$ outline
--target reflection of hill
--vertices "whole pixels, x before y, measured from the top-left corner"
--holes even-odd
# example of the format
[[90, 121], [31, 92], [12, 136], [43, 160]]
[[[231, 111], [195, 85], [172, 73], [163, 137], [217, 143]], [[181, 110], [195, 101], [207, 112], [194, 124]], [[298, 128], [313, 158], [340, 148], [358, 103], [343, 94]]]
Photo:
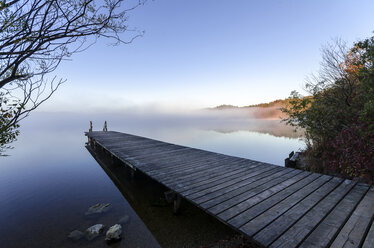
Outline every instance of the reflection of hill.
[[208, 109], [214, 111], [236, 111], [240, 110], [245, 111], [252, 115], [253, 118], [264, 119], [279, 119], [279, 117], [284, 118], [287, 116], [281, 111], [281, 108], [286, 106], [289, 102], [289, 99], [285, 99], [283, 100], [279, 99], [268, 103], [264, 103], [246, 106], [240, 107], [232, 105], [222, 105], [212, 108]]
[[293, 127], [286, 125], [278, 120], [268, 120], [254, 119], [256, 120], [239, 122], [234, 123], [230, 122], [224, 123], [220, 123], [220, 125], [212, 125], [209, 127], [205, 127], [204, 129], [212, 130], [217, 132], [224, 133], [230, 133], [239, 131], [243, 131], [263, 133], [278, 137], [299, 138], [303, 136], [303, 131], [299, 130], [300, 131], [295, 132]]
[[281, 107], [277, 107], [279, 106], [275, 107], [255, 107], [245, 108], [249, 111], [253, 113], [253, 117], [255, 118], [262, 119], [276, 119], [288, 117], [281, 111]]
[[288, 99], [285, 100], [278, 100], [268, 103], [240, 107], [229, 105], [223, 105], [213, 108], [207, 109], [206, 114], [211, 116], [215, 116], [217, 122], [209, 124], [212, 126], [205, 128], [208, 129], [223, 133], [229, 133], [239, 131], [245, 131], [263, 133], [269, 134], [278, 137], [299, 138], [303, 136], [303, 131], [300, 130], [295, 132], [293, 127], [287, 125], [280, 120], [288, 116], [280, 110], [287, 104]]
[[232, 113], [242, 113], [243, 115], [250, 116], [253, 118], [260, 119], [272, 119], [276, 120], [278, 119], [287, 117], [287, 115], [281, 111], [282, 106], [280, 105], [273, 105], [264, 107], [262, 106], [253, 106], [239, 107], [228, 105], [222, 105], [215, 108], [209, 109], [209, 111], [214, 112], [217, 114], [224, 114], [224, 115], [231, 112]]

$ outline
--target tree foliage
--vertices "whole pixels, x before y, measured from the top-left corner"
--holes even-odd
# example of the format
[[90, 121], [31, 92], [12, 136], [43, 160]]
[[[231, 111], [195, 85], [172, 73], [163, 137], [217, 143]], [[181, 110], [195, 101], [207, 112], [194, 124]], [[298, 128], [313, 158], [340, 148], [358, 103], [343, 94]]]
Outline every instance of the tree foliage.
[[[112, 39], [114, 45], [131, 42], [143, 33], [128, 28], [128, 13], [144, 3], [140, 1], [136, 2], [126, 8], [122, 6], [124, 0], [51, 0], [47, 1], [39, 0], [0, 0], [0, 109], [1, 113], [0, 126], [0, 155], [10, 142], [14, 141], [18, 133], [19, 121], [25, 117], [53, 94], [64, 81], [48, 75], [56, 69], [62, 61], [68, 59], [75, 53], [83, 51], [90, 47], [100, 37]], [[120, 34], [128, 31], [132, 35], [126, 40], [121, 39]]]
[[303, 97], [294, 91], [290, 98], [290, 104], [282, 110], [290, 116], [285, 120], [288, 124], [305, 129], [307, 146], [306, 153], [311, 170], [351, 178], [361, 178], [367, 182], [373, 182], [374, 174], [374, 71], [373, 64], [374, 60], [374, 37], [355, 43], [349, 50], [346, 45], [339, 40], [323, 48], [323, 60], [321, 70], [318, 75], [311, 77], [305, 85], [306, 90], [312, 95], [308, 97]]
[[1, 134], [0, 139], [0, 154], [4, 154], [5, 150], [11, 148], [8, 144], [15, 140], [19, 132], [18, 127], [19, 129], [19, 123], [13, 123], [13, 118], [16, 114], [20, 105], [18, 101], [14, 100], [9, 100], [7, 95], [10, 93], [4, 92], [0, 92], [0, 130]]

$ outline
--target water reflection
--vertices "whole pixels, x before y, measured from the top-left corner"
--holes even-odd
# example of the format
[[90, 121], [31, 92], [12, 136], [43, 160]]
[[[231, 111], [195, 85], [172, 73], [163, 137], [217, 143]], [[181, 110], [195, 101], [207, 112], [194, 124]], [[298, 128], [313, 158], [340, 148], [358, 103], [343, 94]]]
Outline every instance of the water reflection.
[[[216, 221], [208, 218], [206, 231], [200, 231], [200, 222], [189, 223], [196, 215], [205, 218], [194, 208], [187, 208], [183, 215], [175, 217], [169, 207], [151, 207], [148, 200], [157, 198], [163, 190], [155, 187], [145, 187], [141, 180], [135, 186], [127, 185], [128, 180], [119, 180], [134, 191], [124, 190], [122, 185], [119, 192], [112, 181], [82, 145], [86, 140], [82, 133], [88, 129], [89, 120], [93, 121], [95, 130], [100, 130], [105, 120], [108, 120], [108, 129], [125, 132], [178, 144], [281, 165], [289, 152], [303, 146], [291, 130], [288, 134], [278, 121], [271, 120], [257, 121], [246, 117], [206, 115], [200, 113], [186, 114], [164, 114], [148, 113], [144, 114], [121, 113], [34, 113], [22, 123], [20, 139], [14, 144], [15, 149], [9, 151], [9, 157], [0, 158], [0, 241], [1, 247], [108, 247], [102, 237], [92, 242], [71, 243], [66, 237], [74, 229], [84, 230], [91, 225], [101, 222], [110, 226], [125, 214], [130, 215], [131, 221], [126, 228], [124, 238], [118, 245], [124, 247], [145, 247], [167, 244], [170, 233], [179, 238], [194, 242], [215, 240], [216, 236], [208, 233], [209, 226], [216, 226]], [[111, 202], [114, 210], [101, 218], [95, 220], [83, 218], [88, 207], [99, 202]], [[120, 175], [125, 174], [115, 167], [110, 169]], [[221, 236], [225, 232], [224, 228], [219, 227], [217, 233]], [[142, 219], [132, 210], [133, 205]], [[173, 229], [164, 228], [170, 225]]]
[[215, 242], [223, 238], [230, 237], [237, 234], [226, 226], [205, 213], [201, 210], [187, 202], [183, 201], [180, 215], [174, 215], [172, 211], [172, 206], [166, 203], [163, 193], [168, 189], [139, 172], [135, 173], [135, 178], [131, 177], [130, 169], [120, 162], [116, 160], [113, 161], [110, 156], [104, 153], [99, 149], [87, 148], [92, 155], [111, 179], [155, 237], [162, 247], [198, 247]]

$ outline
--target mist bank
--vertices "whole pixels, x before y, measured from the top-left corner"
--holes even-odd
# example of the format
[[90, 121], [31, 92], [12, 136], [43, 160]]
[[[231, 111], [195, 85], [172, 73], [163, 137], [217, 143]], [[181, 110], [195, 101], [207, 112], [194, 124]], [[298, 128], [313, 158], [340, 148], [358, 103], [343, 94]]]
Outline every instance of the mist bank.
[[209, 110], [213, 111], [226, 112], [244, 111], [245, 112], [253, 118], [260, 119], [273, 119], [273, 120], [286, 118], [288, 116], [280, 110], [286, 106], [290, 100], [291, 99], [279, 99], [268, 103], [263, 103], [252, 105], [245, 106], [241, 107], [232, 105], [220, 105], [213, 108], [209, 108]]
[[190, 110], [181, 109], [178, 111], [163, 110], [151, 108], [136, 109], [130, 108], [119, 111], [102, 111], [77, 113], [65, 112], [34, 112], [28, 121], [31, 126], [35, 129], [40, 129], [40, 123], [49, 123], [49, 125], [41, 125], [45, 128], [56, 128], [56, 126], [61, 130], [68, 129], [72, 126], [79, 126], [84, 130], [88, 130], [89, 122], [93, 121], [94, 130], [101, 130], [105, 121], [107, 121], [109, 130], [123, 131], [132, 130], [142, 130], [151, 133], [153, 129], [168, 131], [173, 130], [176, 132], [187, 128], [211, 131], [222, 133], [231, 133], [241, 131], [264, 133], [274, 136], [279, 137], [297, 138], [302, 136], [302, 132], [294, 132], [293, 128], [282, 123], [280, 119], [273, 116], [266, 118], [258, 118], [258, 112], [254, 109], [250, 110], [246, 109], [214, 110], [210, 109]]
[[270, 107], [235, 107], [215, 108], [209, 109], [209, 111], [214, 112], [216, 112], [216, 114], [231, 115], [239, 115], [246, 116], [253, 119], [274, 120], [280, 120], [287, 117], [287, 115], [281, 111], [281, 107], [276, 106], [272, 106]]

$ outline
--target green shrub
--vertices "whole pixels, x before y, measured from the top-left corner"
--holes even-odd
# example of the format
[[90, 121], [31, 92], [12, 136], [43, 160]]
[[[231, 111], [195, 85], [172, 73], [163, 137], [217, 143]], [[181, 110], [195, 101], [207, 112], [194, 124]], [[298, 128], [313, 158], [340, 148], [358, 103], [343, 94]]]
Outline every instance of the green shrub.
[[374, 165], [374, 57], [374, 37], [358, 42], [350, 49], [346, 49], [345, 45], [339, 41], [323, 50], [323, 59], [321, 71], [317, 76], [313, 76], [306, 85], [306, 89], [311, 95], [307, 97], [303, 97], [296, 92], [292, 92], [289, 103], [283, 110], [289, 116], [285, 121], [289, 124], [305, 130], [305, 138], [307, 145], [305, 152], [310, 170], [348, 178], [360, 178], [369, 183], [373, 183]]

